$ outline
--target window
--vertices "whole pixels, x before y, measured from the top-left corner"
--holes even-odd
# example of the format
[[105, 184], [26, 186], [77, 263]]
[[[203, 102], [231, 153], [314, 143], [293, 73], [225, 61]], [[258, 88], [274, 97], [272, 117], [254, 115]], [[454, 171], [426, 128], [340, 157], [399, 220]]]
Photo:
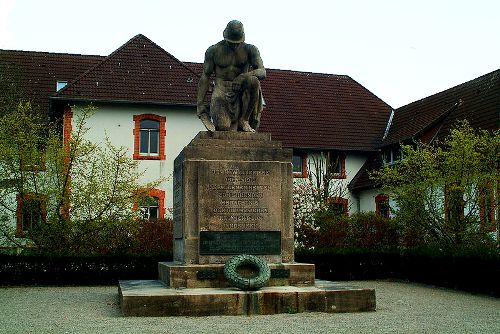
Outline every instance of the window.
[[292, 157], [292, 162], [293, 168], [292, 166], [293, 176], [295, 177], [299, 177], [306, 178], [307, 176], [307, 155], [304, 153], [294, 153]]
[[63, 88], [68, 84], [68, 81], [66, 80], [58, 80], [56, 83], [56, 92], [60, 91]]
[[158, 219], [159, 217], [159, 201], [158, 197], [147, 196], [143, 198], [142, 197], [139, 209], [141, 217], [141, 218], [149, 220], [150, 219]]
[[401, 160], [402, 156], [400, 147], [387, 147], [389, 148], [384, 148], [382, 152], [384, 164], [393, 164]]
[[159, 219], [163, 219], [165, 214], [164, 199], [165, 201], [165, 191], [158, 189], [152, 189], [147, 192], [146, 196], [141, 197], [135, 207], [136, 210], [139, 210], [140, 217], [144, 219], [150, 220]]
[[384, 194], [379, 194], [375, 197], [376, 209], [376, 213], [383, 217], [388, 218], [390, 218], [389, 196]]
[[340, 197], [330, 197], [327, 202], [329, 210], [330, 210], [335, 214], [342, 215], [348, 215], [348, 199], [347, 199]]
[[445, 222], [453, 225], [460, 221], [464, 219], [465, 202], [464, 199], [464, 192], [461, 186], [455, 183], [452, 183], [445, 186], [444, 189], [445, 202], [444, 204]]
[[46, 202], [44, 198], [38, 195], [30, 193], [23, 196], [19, 195], [17, 197], [17, 221], [16, 236], [20, 237], [24, 237], [26, 234], [40, 226], [41, 223], [45, 223], [46, 219]]
[[140, 155], [153, 156], [159, 156], [159, 122], [154, 120], [149, 120], [148, 119], [140, 121]]
[[35, 145], [26, 144], [19, 148], [20, 150], [19, 162], [20, 166], [20, 170], [25, 171], [36, 172], [45, 170], [45, 161], [46, 143], [44, 142], [44, 138], [40, 138]]
[[487, 182], [484, 186], [479, 187], [479, 211], [481, 224], [481, 228], [487, 230], [493, 231], [496, 229], [495, 216], [495, 196], [494, 189], [491, 182]]
[[327, 172], [330, 176], [331, 178], [340, 179], [346, 178], [345, 169], [345, 156], [341, 154], [333, 152], [328, 152], [326, 157], [327, 161], [326, 160], [327, 166]]
[[166, 135], [165, 126], [166, 118], [164, 117], [152, 114], [144, 114], [142, 115], [134, 115], [133, 118], [135, 124], [134, 131], [134, 159], [165, 160], [165, 133]]

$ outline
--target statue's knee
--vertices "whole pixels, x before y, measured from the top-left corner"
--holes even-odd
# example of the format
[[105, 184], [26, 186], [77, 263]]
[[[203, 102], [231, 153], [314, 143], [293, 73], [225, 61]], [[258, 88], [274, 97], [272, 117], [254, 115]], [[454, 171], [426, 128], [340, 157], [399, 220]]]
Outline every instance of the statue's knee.
[[250, 76], [246, 78], [244, 82], [244, 88], [246, 89], [253, 90], [251, 91], [258, 89], [260, 86], [260, 82], [258, 78], [253, 76]]

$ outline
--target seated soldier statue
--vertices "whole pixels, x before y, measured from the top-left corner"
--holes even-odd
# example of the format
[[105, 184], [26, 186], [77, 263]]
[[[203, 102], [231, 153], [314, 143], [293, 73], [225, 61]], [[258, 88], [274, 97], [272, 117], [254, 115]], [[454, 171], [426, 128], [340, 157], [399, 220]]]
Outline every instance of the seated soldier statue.
[[[236, 20], [228, 22], [223, 34], [224, 39], [206, 50], [203, 66], [203, 72], [199, 81], [197, 103], [197, 114], [208, 131], [232, 131], [255, 132], [259, 126], [263, 103], [260, 81], [266, 77], [266, 72], [258, 48], [244, 42], [245, 38], [243, 24]], [[211, 74], [215, 74], [215, 85], [212, 94], [209, 112], [205, 103], [205, 99], [210, 83]]]

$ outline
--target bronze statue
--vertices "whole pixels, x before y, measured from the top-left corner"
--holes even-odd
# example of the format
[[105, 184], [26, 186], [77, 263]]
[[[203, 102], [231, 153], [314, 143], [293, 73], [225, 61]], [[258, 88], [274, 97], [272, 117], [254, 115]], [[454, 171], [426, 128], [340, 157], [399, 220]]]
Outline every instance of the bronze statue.
[[[208, 131], [232, 131], [255, 132], [259, 126], [263, 103], [260, 81], [266, 77], [266, 72], [258, 49], [254, 45], [244, 43], [245, 37], [243, 25], [240, 21], [234, 20], [228, 23], [223, 33], [224, 39], [216, 44], [209, 47], [205, 53], [203, 72], [199, 81], [197, 103], [197, 114]], [[215, 85], [212, 95], [210, 107], [210, 115], [204, 103], [205, 97], [209, 89], [209, 78], [212, 73], [215, 73]]]

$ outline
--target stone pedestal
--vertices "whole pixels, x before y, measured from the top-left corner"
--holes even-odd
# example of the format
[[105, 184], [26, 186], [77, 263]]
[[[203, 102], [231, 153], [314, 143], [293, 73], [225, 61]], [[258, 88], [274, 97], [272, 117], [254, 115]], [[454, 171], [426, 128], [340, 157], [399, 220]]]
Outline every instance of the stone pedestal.
[[[229, 288], [231, 287], [224, 277], [223, 270], [224, 264], [200, 265], [183, 265], [173, 262], [161, 262], [158, 264], [159, 274], [159, 278], [165, 285], [175, 289], [184, 288]], [[271, 277], [267, 286], [307, 286], [314, 285], [315, 279], [314, 265], [302, 263], [284, 263], [280, 264], [274, 263], [269, 264], [271, 272]]]
[[272, 141], [267, 133], [216, 132], [200, 132], [183, 150], [175, 160], [174, 167], [174, 261], [184, 264], [216, 264], [225, 263], [230, 256], [240, 254], [260, 255], [269, 263], [288, 263], [294, 261], [294, 243], [292, 209], [292, 179], [291, 150], [282, 148], [280, 143]]
[[[269, 134], [232, 132], [200, 132], [174, 161], [174, 262], [159, 262], [159, 281], [120, 281], [119, 295], [124, 315], [141, 316], [187, 315], [191, 316], [214, 315], [272, 314], [276, 313], [316, 311], [323, 312], [350, 312], [375, 310], [375, 291], [371, 289], [357, 289], [329, 282], [315, 282], [314, 264], [294, 263], [294, 237], [292, 207], [292, 151], [281, 147], [281, 143], [272, 141]], [[241, 291], [230, 286], [223, 273], [224, 264], [232, 255], [247, 254], [261, 257], [267, 262], [271, 270], [271, 277], [265, 287], [258, 291]]]

